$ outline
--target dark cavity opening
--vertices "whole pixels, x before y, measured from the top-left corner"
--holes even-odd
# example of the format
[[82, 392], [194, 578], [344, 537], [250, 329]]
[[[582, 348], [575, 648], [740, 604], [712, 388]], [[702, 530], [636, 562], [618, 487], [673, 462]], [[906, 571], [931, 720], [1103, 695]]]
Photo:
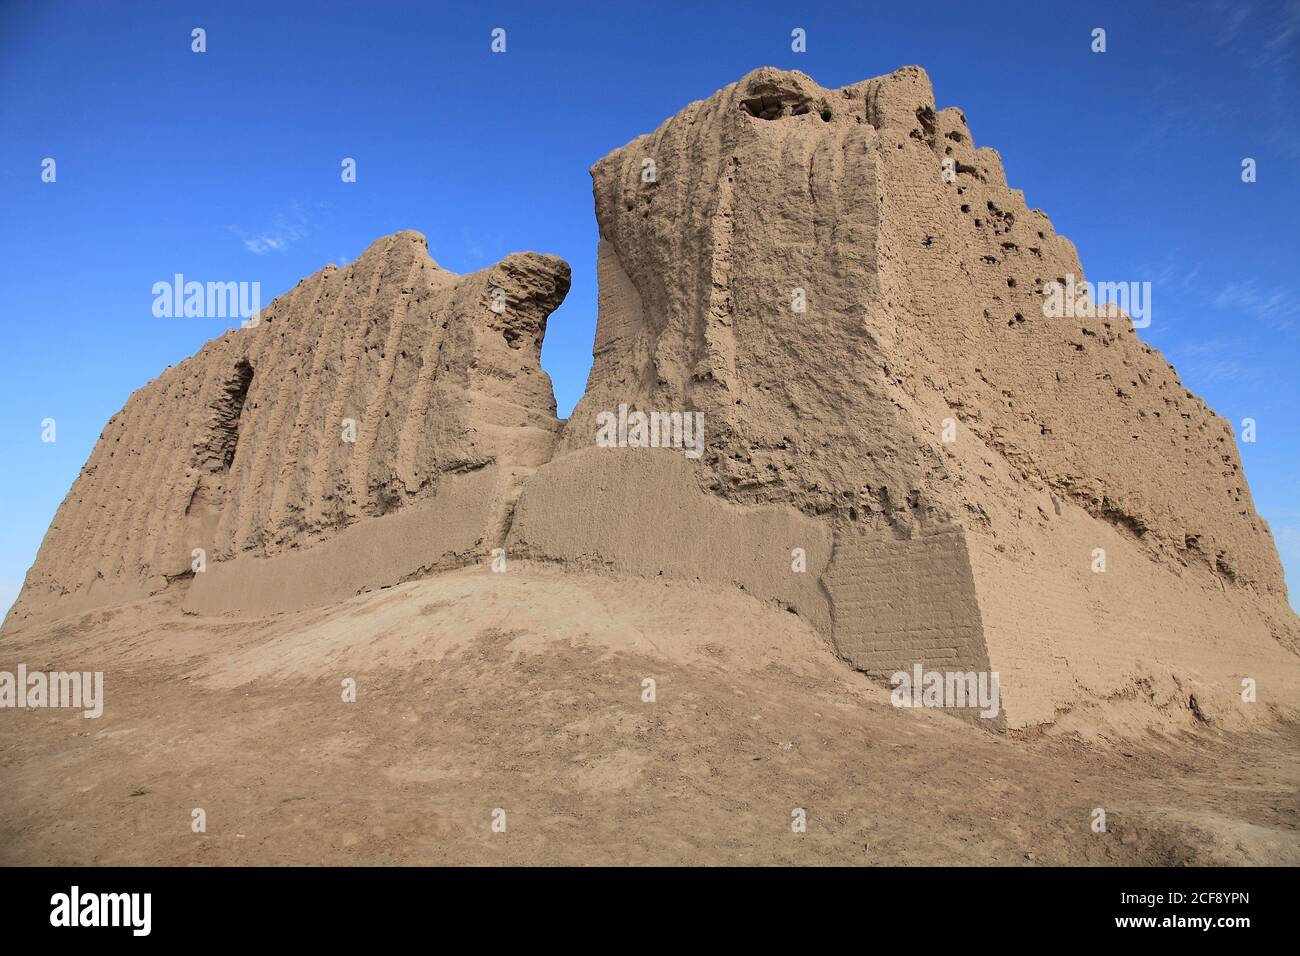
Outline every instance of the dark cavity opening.
[[242, 412], [253, 377], [253, 367], [245, 360], [240, 360], [235, 366], [231, 375], [223, 385], [214, 404], [215, 420], [214, 428], [216, 456], [223, 471], [229, 471], [234, 459], [239, 435], [239, 425]]

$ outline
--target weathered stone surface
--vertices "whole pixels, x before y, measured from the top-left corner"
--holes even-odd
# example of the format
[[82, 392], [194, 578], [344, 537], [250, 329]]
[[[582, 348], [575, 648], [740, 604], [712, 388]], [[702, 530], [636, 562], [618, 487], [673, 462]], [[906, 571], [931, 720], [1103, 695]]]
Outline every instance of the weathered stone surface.
[[[680, 114], [597, 163], [592, 172], [601, 237], [602, 315], [588, 389], [565, 430], [566, 448], [590, 444], [595, 413], [626, 401], [638, 408], [701, 408], [712, 428], [709, 461], [714, 490], [733, 498], [792, 500], [808, 511], [903, 530], [954, 517], [987, 528], [980, 504], [1021, 499], [1023, 486], [1045, 488], [1132, 536], [1160, 560], [1207, 570], [1226, 583], [1282, 595], [1281, 567], [1267, 529], [1252, 508], [1230, 426], [1181, 386], [1171, 366], [1136, 336], [1128, 319], [1044, 319], [1039, 286], [1064, 275], [1084, 276], [1073, 246], [1006, 184], [997, 153], [975, 147], [960, 110], [937, 111], [926, 74], [911, 67], [839, 90], [824, 90], [800, 73], [761, 69]], [[1008, 473], [977, 478], [983, 453], [1008, 462]], [[784, 112], [767, 119], [752, 116], [753, 99], [787, 104]], [[948, 447], [939, 438], [944, 417], [957, 420], [959, 440]], [[940, 163], [955, 158], [956, 182], [944, 183]], [[806, 313], [791, 310], [796, 288], [806, 294]], [[654, 162], [654, 182], [642, 181], [645, 160]]]
[[[462, 277], [437, 267], [420, 233], [403, 232], [379, 240], [345, 270], [329, 266], [272, 303], [253, 327], [231, 331], [133, 394], [106, 427], [90, 459], [57, 514], [8, 620], [19, 622], [42, 610], [56, 613], [155, 593], [191, 575], [193, 549], [203, 548], [208, 565], [200, 590], [202, 608], [288, 609], [306, 594], [337, 599], [361, 579], [332, 566], [360, 558], [337, 548], [331, 563], [316, 558], [259, 601], [239, 583], [285, 567], [287, 558], [263, 568], [258, 560], [294, 554], [367, 521], [405, 511], [434, 497], [467, 473], [491, 473], [481, 492], [457, 495], [454, 528], [402, 549], [402, 567], [388, 567], [388, 577], [472, 554], [482, 539], [503, 534], [512, 489], [521, 475], [549, 459], [559, 426], [550, 381], [538, 362], [546, 318], [568, 292], [569, 268], [558, 257], [515, 254], [487, 270]], [[345, 418], [355, 424], [355, 441], [344, 441]], [[497, 288], [504, 290], [504, 311], [493, 310]]]
[[[414, 232], [382, 239], [348, 270], [326, 269], [271, 305], [258, 329], [229, 333], [137, 393], [111, 423], [57, 516], [8, 622], [156, 593], [180, 580], [189, 612], [262, 614], [301, 608], [485, 558], [491, 548], [572, 568], [737, 588], [807, 619], [851, 665], [878, 679], [911, 667], [1001, 674], [1002, 712], [989, 726], [1028, 729], [1100, 700], [1234, 724], [1289, 707], [1300, 684], [1300, 623], [1289, 608], [1275, 544], [1252, 504], [1230, 426], [1189, 391], [1122, 313], [1081, 319], [1045, 317], [1043, 287], [1083, 273], [1074, 247], [1007, 182], [997, 152], [977, 147], [959, 109], [937, 110], [926, 74], [913, 66], [834, 91], [801, 74], [765, 68], [699, 102], [594, 165], [600, 307], [589, 386], [567, 424], [559, 422], [538, 353], [547, 317], [567, 292], [568, 268], [556, 258], [523, 253], [466, 278], [439, 270]], [[704, 453], [596, 446], [600, 419], [623, 406], [639, 412], [703, 413]], [[1242, 706], [1241, 680], [1268, 676], [1264, 707]], [[189, 580], [192, 548], [205, 548], [209, 570]], [[339, 441], [343, 418], [356, 420], [356, 444]], [[493, 311], [493, 288], [505, 290], [507, 309]]]
[[[845, 658], [871, 672], [913, 661], [1001, 668], [1012, 724], [1045, 722], [1078, 699], [1131, 694], [1174, 671], [1222, 710], [1236, 699], [1244, 659], [1294, 670], [1298, 630], [1269, 528], [1254, 510], [1230, 426], [1184, 387], [1162, 355], [1141, 341], [1127, 315], [1047, 319], [1042, 291], [1047, 283], [1084, 275], [1074, 247], [1006, 181], [998, 153], [975, 144], [959, 109], [937, 110], [925, 72], [911, 67], [841, 89], [824, 89], [802, 74], [761, 68], [599, 161], [592, 170], [599, 226], [600, 316], [588, 389], [564, 429], [561, 453], [592, 445], [600, 412], [617, 409], [703, 411], [708, 447], [696, 470], [700, 487], [729, 502], [788, 505], [834, 528], [836, 556], [827, 574], [836, 646]], [[1096, 547], [1109, 550], [1107, 573], [1091, 572]], [[956, 174], [945, 183], [945, 158]]]

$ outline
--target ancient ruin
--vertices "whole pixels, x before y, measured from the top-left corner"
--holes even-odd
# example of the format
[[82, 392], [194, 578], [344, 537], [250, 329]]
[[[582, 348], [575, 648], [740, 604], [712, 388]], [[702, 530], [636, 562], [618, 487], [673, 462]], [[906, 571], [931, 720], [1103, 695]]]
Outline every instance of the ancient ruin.
[[[599, 161], [592, 170], [599, 237], [600, 309], [588, 388], [569, 420], [561, 423], [539, 355], [547, 318], [568, 291], [569, 268], [557, 258], [524, 252], [464, 278], [439, 269], [416, 232], [383, 238], [347, 269], [326, 268], [271, 304], [256, 326], [230, 332], [140, 390], [111, 422], [55, 519], [5, 628], [113, 602], [171, 595], [198, 615], [269, 614], [325, 604], [441, 570], [491, 561], [493, 551], [570, 569], [732, 585], [808, 620], [846, 662], [878, 679], [913, 667], [1000, 674], [1003, 707], [996, 728], [1034, 728], [1088, 701], [1120, 700], [1187, 712], [1189, 720], [1236, 721], [1242, 677], [1265, 674], [1295, 687], [1300, 636], [1270, 531], [1254, 509], [1230, 425], [1197, 399], [1122, 313], [1045, 315], [1048, 286], [1084, 275], [1075, 248], [1007, 182], [998, 153], [976, 144], [960, 109], [937, 109], [924, 71], [913, 67], [831, 91], [800, 73], [761, 68]], [[632, 410], [668, 432], [701, 416], [703, 454], [686, 455], [681, 442], [599, 442], [598, 430]]]

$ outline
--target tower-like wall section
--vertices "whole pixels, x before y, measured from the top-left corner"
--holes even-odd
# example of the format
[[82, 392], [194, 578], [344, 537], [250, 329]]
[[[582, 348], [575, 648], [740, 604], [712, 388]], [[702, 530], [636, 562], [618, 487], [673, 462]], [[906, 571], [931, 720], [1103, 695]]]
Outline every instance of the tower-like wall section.
[[[1161, 685], [1155, 702], [1179, 704], [1178, 686], [1198, 683], [1226, 709], [1238, 663], [1268, 658], [1293, 669], [1300, 625], [1289, 609], [1275, 542], [1253, 506], [1230, 427], [1181, 384], [1176, 373], [1123, 313], [1077, 318], [1045, 315], [1045, 293], [1053, 282], [1086, 279], [1075, 247], [1009, 183], [997, 151], [977, 145], [960, 109], [937, 109], [926, 73], [910, 66], [885, 76], [827, 90], [801, 73], [764, 68], [698, 102], [594, 164], [592, 175], [600, 234], [601, 310], [588, 388], [565, 427], [560, 455], [590, 448], [598, 413], [618, 408], [703, 412], [707, 450], [690, 472], [703, 491], [739, 505], [787, 505], [834, 529], [836, 554], [823, 580], [834, 618], [828, 637], [852, 664], [880, 677], [918, 661], [1006, 671], [1007, 714], [1013, 726], [1048, 721], [1081, 701]], [[1099, 547], [1122, 559], [1124, 580], [1095, 578], [1089, 564]], [[1087, 277], [1140, 283], [1144, 275]], [[1153, 321], [1172, 321], [1156, 302]]]
[[[266, 558], [310, 547], [354, 525], [399, 511], [435, 496], [446, 477], [490, 468], [530, 470], [549, 459], [559, 428], [549, 379], [539, 363], [546, 318], [569, 290], [569, 268], [557, 257], [521, 253], [464, 278], [437, 267], [419, 233], [403, 232], [379, 240], [345, 270], [329, 266], [276, 299], [249, 326], [229, 332], [133, 394], [109, 423], [51, 525], [8, 620], [21, 621], [37, 613], [56, 613], [154, 594], [192, 575], [198, 549], [203, 564]], [[484, 511], [485, 535], [504, 519]], [[431, 541], [430, 564], [442, 555]]]

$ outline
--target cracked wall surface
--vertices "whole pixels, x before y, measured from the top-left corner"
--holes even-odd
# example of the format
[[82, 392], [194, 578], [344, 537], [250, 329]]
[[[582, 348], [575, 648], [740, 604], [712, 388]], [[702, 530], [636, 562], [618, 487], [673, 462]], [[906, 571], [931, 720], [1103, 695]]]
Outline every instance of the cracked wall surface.
[[[1123, 313], [1052, 319], [1042, 309], [1048, 284], [1085, 276], [1073, 245], [1008, 182], [998, 152], [977, 145], [960, 109], [937, 109], [925, 72], [911, 67], [835, 90], [800, 73], [763, 68], [684, 110], [592, 166], [600, 308], [587, 389], [568, 421], [560, 423], [539, 355], [547, 317], [568, 290], [569, 268], [559, 259], [525, 252], [464, 278], [437, 268], [416, 232], [383, 238], [347, 270], [326, 268], [271, 304], [258, 328], [228, 333], [136, 393], [111, 422], [58, 514], [8, 621], [161, 592], [179, 580], [194, 613], [267, 613], [319, 604], [486, 557], [490, 548], [588, 570], [730, 585], [808, 619], [848, 663], [879, 679], [909, 666], [1000, 673], [1006, 728], [1035, 728], [1090, 702], [1123, 699], [1231, 723], [1242, 678], [1266, 674], [1282, 688], [1300, 688], [1300, 624], [1288, 606], [1277, 548], [1251, 500], [1231, 427], [1189, 391]], [[596, 448], [599, 417], [619, 410], [704, 414], [704, 455], [696, 461], [673, 449]], [[208, 551], [208, 571], [189, 580], [192, 548]], [[342, 420], [356, 421], [356, 443], [339, 441]]]
[[[884, 77], [826, 90], [801, 73], [763, 68], [695, 104], [596, 163], [591, 172], [599, 227], [600, 316], [587, 390], [565, 426], [558, 455], [592, 446], [600, 412], [616, 409], [703, 411], [708, 439], [694, 475], [701, 489], [736, 506], [787, 506], [834, 529], [836, 557], [823, 581], [835, 611], [827, 633], [846, 660], [876, 675], [911, 661], [1000, 669], [1011, 725], [1046, 723], [1078, 701], [1197, 682], [1221, 714], [1231, 708], [1246, 660], [1293, 670], [1300, 629], [1287, 601], [1280, 562], [1267, 524], [1255, 513], [1230, 425], [1185, 388], [1159, 352], [1142, 342], [1126, 314], [1048, 319], [1042, 305], [1049, 282], [1085, 278], [1076, 250], [1007, 180], [997, 151], [977, 145], [960, 109], [937, 109], [926, 73], [908, 66]], [[1106, 573], [1091, 571], [1098, 547], [1113, 556]], [[1179, 695], [1152, 693], [1164, 705]]]
[[[403, 232], [378, 240], [348, 268], [326, 267], [271, 303], [255, 326], [231, 331], [134, 393], [109, 423], [51, 525], [8, 621], [145, 596], [192, 575], [193, 549], [203, 549], [207, 564], [197, 597], [205, 610], [292, 608], [308, 594], [322, 600], [356, 593], [352, 588], [456, 557], [473, 561], [486, 538], [498, 533], [510, 486], [550, 456], [559, 429], [550, 381], [538, 362], [547, 317], [569, 290], [569, 267], [553, 255], [517, 254], [473, 275], [459, 276], [438, 267], [419, 232]], [[366, 551], [295, 563], [294, 557], [366, 522], [410, 512], [421, 505], [423, 539], [389, 549], [388, 574], [347, 572], [337, 564], [366, 562]], [[428, 526], [429, 500], [458, 500], [439, 530]], [[389, 520], [385, 527], [402, 542], [402, 522]]]

